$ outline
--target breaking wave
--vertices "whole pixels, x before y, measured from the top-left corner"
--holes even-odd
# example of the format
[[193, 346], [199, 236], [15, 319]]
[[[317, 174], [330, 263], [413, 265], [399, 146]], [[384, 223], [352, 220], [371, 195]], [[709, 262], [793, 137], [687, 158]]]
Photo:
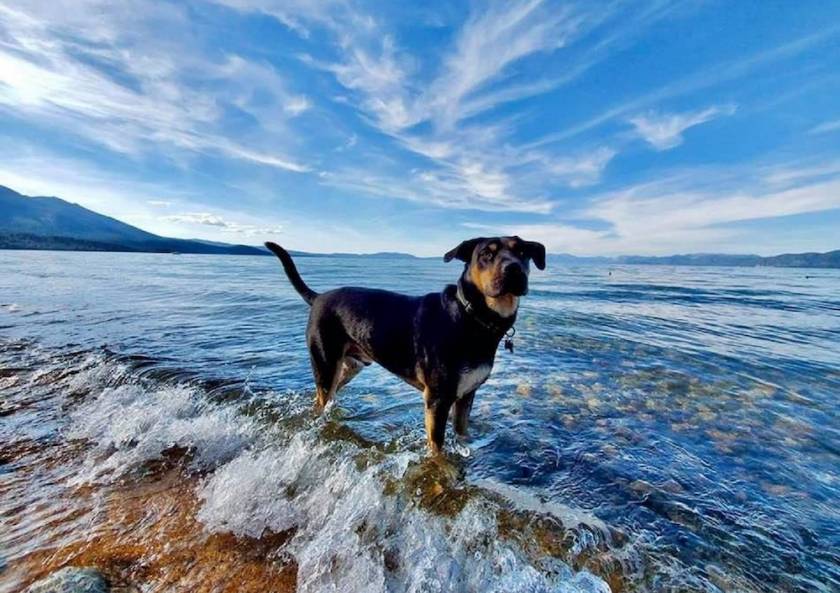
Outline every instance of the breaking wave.
[[[425, 457], [421, 441], [394, 451], [363, 447], [331, 430], [331, 418], [312, 418], [307, 395], [284, 394], [282, 404], [275, 404], [278, 394], [228, 391], [221, 399], [194, 380], [158, 381], [146, 360], [139, 370], [128, 361], [100, 352], [38, 361], [37, 370], [21, 371], [15, 395], [32, 394], [32, 386], [55, 400], [48, 409], [67, 411], [49, 418], [57, 442], [85, 442], [84, 453], [66, 478], [66, 485], [76, 488], [130, 481], [137, 473], [177, 452], [187, 473], [198, 476], [195, 494], [200, 502], [196, 516], [207, 533], [227, 533], [250, 540], [285, 532], [293, 535], [273, 552], [295, 559], [298, 592], [421, 592], [590, 593], [611, 591], [605, 581], [585, 570], [575, 571], [562, 559], [526, 546], [521, 534], [503, 527], [502, 515], [516, 512], [549, 517], [552, 513], [533, 501], [518, 509], [502, 501], [515, 499], [515, 488], [507, 488], [499, 496], [465, 484], [454, 464]], [[461, 492], [460, 499], [443, 509], [434, 505], [447, 488]], [[12, 548], [21, 557], [32, 551], [24, 542], [13, 542]], [[562, 515], [561, 520], [576, 529], [585, 519]]]

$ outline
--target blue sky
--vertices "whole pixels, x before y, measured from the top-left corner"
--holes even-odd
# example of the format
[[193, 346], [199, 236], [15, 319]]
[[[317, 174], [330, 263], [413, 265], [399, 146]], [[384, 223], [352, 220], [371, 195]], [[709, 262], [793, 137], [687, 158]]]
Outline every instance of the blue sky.
[[746, 252], [763, 253], [840, 249], [840, 5], [835, 2], [521, 2], [475, 3], [234, 0], [161, 2], [149, 0], [14, 0], [0, 2], [0, 183], [28, 194], [57, 195], [160, 234], [255, 244], [269, 237], [297, 250], [366, 252], [390, 249], [437, 256], [467, 236], [514, 233], [546, 243], [550, 251], [580, 254], [660, 254], [684, 252]]

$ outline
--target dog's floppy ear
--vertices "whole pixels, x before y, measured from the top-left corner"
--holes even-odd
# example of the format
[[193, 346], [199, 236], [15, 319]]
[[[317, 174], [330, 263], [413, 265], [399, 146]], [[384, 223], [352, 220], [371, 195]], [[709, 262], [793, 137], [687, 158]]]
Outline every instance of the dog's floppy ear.
[[540, 270], [544, 270], [546, 265], [546, 249], [544, 245], [538, 242], [528, 241], [523, 241], [524, 245], [524, 252], [527, 257], [531, 258], [536, 266]]
[[478, 244], [486, 239], [482, 237], [464, 241], [444, 255], [444, 262], [450, 262], [451, 260], [456, 258], [467, 263], [471, 261], [473, 252], [477, 244]]

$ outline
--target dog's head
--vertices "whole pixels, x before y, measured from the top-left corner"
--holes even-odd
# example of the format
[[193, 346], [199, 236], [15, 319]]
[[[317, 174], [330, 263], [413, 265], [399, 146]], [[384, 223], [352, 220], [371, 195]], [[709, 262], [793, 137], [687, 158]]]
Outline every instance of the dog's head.
[[516, 236], [507, 237], [477, 238], [464, 241], [444, 255], [445, 263], [457, 258], [466, 263], [465, 276], [488, 300], [488, 304], [495, 309], [494, 303], [506, 299], [512, 301], [515, 309], [516, 297], [522, 296], [528, 293], [529, 262], [533, 261], [537, 268], [541, 270], [545, 268], [546, 251], [544, 245], [538, 242], [526, 241]]

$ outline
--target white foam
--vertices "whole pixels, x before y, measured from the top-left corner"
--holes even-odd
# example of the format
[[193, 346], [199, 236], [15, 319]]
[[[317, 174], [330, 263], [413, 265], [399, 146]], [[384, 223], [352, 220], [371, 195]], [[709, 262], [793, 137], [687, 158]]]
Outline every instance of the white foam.
[[[218, 470], [203, 485], [199, 495], [203, 503], [198, 518], [212, 531], [227, 531], [251, 537], [261, 537], [266, 530], [277, 533], [297, 525], [302, 518], [292, 503], [284, 497], [284, 491], [297, 480], [303, 469], [302, 453], [294, 450], [302, 446], [301, 439], [295, 439], [286, 450], [273, 447], [260, 451], [246, 451]], [[315, 449], [309, 452], [316, 457], [319, 451]]]
[[533, 494], [510, 485], [502, 483], [492, 479], [486, 478], [473, 481], [475, 485], [498, 494], [512, 503], [519, 509], [531, 511], [541, 514], [551, 515], [560, 521], [565, 528], [572, 529], [583, 526], [591, 528], [608, 536], [609, 531], [605, 523], [591, 513], [555, 502], [544, 502]]
[[[576, 573], [557, 559], [534, 559], [497, 532], [497, 509], [490, 499], [473, 498], [455, 518], [430, 514], [404, 495], [385, 494], [385, 481], [402, 478], [410, 464], [421, 462], [421, 453], [408, 451], [377, 457], [375, 463], [367, 452], [346, 441], [324, 441], [320, 436], [321, 420], [298, 429], [292, 436], [282, 437], [238, 411], [236, 406], [209, 403], [201, 391], [186, 385], [132, 383], [125, 367], [96, 360], [73, 381], [93, 394], [77, 405], [71, 414], [68, 437], [89, 439], [96, 445], [77, 481], [110, 479], [143, 462], [158, 458], [173, 445], [191, 449], [193, 462], [208, 472], [197, 492], [201, 502], [198, 517], [208, 530], [253, 537], [294, 528], [294, 535], [285, 550], [295, 557], [298, 568], [297, 583], [300, 593], [609, 593], [606, 583], [587, 573]], [[360, 455], [368, 464], [357, 463]]]
[[[130, 384], [104, 388], [98, 395], [83, 402], [71, 415], [69, 438], [86, 438], [96, 443], [92, 454], [88, 459], [87, 470], [79, 476], [78, 481], [94, 480], [105, 474], [120, 475], [142, 462], [160, 458], [165, 450], [178, 446], [190, 449], [194, 463], [204, 468], [211, 468], [234, 457], [254, 440], [254, 430], [252, 422], [232, 408], [210, 404], [193, 388], [186, 386], [157, 386], [152, 388]], [[76, 381], [91, 381], [89, 376]]]
[[359, 450], [346, 443], [320, 444], [313, 429], [296, 434], [287, 445], [272, 445], [261, 451], [245, 451], [210, 476], [199, 493], [203, 503], [199, 516], [209, 530], [256, 536], [267, 530], [276, 531], [296, 527], [296, 533], [288, 547], [298, 563], [298, 591], [305, 593], [325, 592], [358, 593], [492, 592], [517, 593], [609, 593], [606, 583], [587, 573], [574, 574], [566, 565], [552, 559], [551, 570], [541, 570], [531, 564], [517, 545], [499, 539], [495, 509], [486, 501], [472, 501], [453, 519], [430, 514], [402, 498], [384, 493], [384, 476], [402, 476], [409, 462], [418, 458], [417, 454], [401, 453], [359, 470], [354, 459]]

